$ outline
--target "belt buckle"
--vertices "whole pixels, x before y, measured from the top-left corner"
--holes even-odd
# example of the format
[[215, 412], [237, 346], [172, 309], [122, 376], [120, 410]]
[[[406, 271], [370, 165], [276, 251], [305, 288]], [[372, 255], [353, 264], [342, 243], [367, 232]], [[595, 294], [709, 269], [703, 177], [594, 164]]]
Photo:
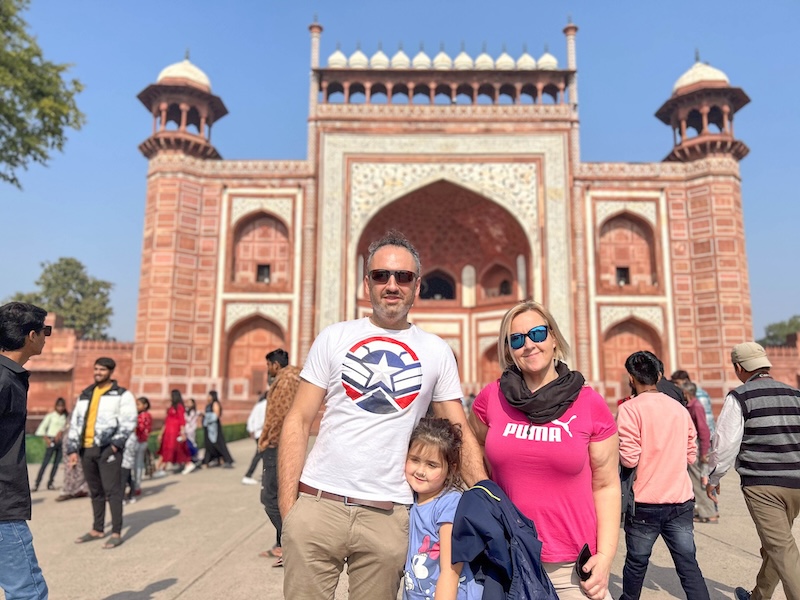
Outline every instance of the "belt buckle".
[[344, 495], [343, 500], [345, 506], [362, 506], [361, 504], [355, 503], [350, 501], [350, 497], [345, 496]]

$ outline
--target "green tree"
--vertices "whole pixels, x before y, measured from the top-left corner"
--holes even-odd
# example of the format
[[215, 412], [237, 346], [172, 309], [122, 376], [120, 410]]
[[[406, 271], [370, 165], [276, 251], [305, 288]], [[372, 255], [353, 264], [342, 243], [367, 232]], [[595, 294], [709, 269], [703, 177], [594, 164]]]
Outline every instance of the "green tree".
[[800, 332], [800, 315], [795, 315], [788, 320], [770, 324], [765, 327], [765, 337], [757, 341], [763, 346], [772, 345], [786, 345], [786, 335]]
[[62, 151], [66, 141], [65, 129], [79, 130], [86, 119], [76, 106], [75, 98], [84, 88], [76, 78], [66, 81], [62, 78], [71, 65], [54, 63], [45, 59], [36, 39], [28, 31], [28, 25], [21, 15], [28, 7], [30, 0], [0, 0], [0, 180], [21, 188], [17, 174], [20, 169], [26, 170], [30, 162], [45, 164], [49, 159], [53, 150]]
[[31, 303], [62, 316], [66, 327], [75, 329], [79, 339], [103, 340], [108, 339], [107, 331], [113, 311], [109, 304], [110, 300], [109, 295], [114, 284], [90, 276], [81, 262], [74, 258], [61, 258], [54, 263], [42, 262], [43, 271], [36, 283], [40, 290], [30, 293], [17, 293], [11, 300]]

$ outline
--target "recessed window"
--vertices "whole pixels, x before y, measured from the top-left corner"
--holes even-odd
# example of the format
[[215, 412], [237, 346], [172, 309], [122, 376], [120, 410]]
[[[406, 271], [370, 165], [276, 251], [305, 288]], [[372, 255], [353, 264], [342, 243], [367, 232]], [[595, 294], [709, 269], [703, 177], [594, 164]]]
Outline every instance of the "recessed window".
[[616, 279], [617, 283], [620, 287], [630, 285], [630, 271], [629, 267], [616, 267]]
[[511, 295], [512, 291], [511, 282], [508, 280], [502, 280], [499, 285], [499, 296], [506, 296]]
[[455, 284], [452, 279], [443, 273], [437, 271], [423, 277], [421, 284], [420, 299], [445, 300], [450, 300], [455, 299]]
[[270, 277], [271, 269], [269, 264], [261, 264], [257, 266], [256, 281], [261, 283], [270, 284]]

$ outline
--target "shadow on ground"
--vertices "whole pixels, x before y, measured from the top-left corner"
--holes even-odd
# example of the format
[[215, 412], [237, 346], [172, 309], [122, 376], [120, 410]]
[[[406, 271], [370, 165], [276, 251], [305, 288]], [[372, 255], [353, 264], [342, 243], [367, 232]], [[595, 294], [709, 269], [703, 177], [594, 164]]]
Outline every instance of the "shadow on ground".
[[152, 600], [154, 593], [162, 591], [174, 585], [178, 580], [174, 578], [170, 578], [155, 582], [148, 585], [140, 591], [124, 591], [115, 593], [102, 600]]
[[[642, 597], [646, 598], [649, 591], [665, 590], [675, 597], [683, 597], [683, 591], [676, 571], [673, 566], [661, 567], [650, 562], [646, 574], [642, 590]], [[706, 577], [705, 581], [711, 600], [733, 598], [734, 588]], [[622, 577], [611, 574], [609, 580], [609, 591], [613, 598], [620, 598], [622, 594]]]
[[142, 497], [147, 497], [158, 494], [162, 492], [168, 487], [174, 485], [178, 483], [177, 481], [167, 481], [156, 485], [148, 486], [142, 489]]
[[128, 541], [140, 532], [147, 527], [156, 523], [170, 519], [181, 513], [173, 504], [152, 509], [141, 511], [124, 516], [124, 527], [128, 528], [123, 533], [123, 540]]

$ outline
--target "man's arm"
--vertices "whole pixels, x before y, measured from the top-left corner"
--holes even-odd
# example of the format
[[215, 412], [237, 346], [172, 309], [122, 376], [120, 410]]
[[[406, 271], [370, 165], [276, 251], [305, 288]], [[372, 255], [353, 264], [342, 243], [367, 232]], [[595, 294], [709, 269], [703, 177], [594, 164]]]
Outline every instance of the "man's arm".
[[296, 397], [301, 380], [298, 374], [288, 372], [279, 376], [270, 391], [270, 399], [267, 404], [264, 422], [258, 440], [258, 450], [262, 452], [265, 448], [277, 446], [285, 418]]
[[280, 440], [278, 454], [278, 502], [281, 515], [284, 519], [296, 501], [298, 496], [298, 486], [305, 460], [311, 426], [324, 401], [326, 390], [306, 381], [301, 381], [295, 398], [284, 420]]
[[631, 411], [626, 409], [627, 403], [620, 406], [617, 418], [617, 422], [620, 444], [619, 448], [620, 462], [623, 466], [631, 468], [638, 465], [642, 450], [641, 445], [641, 432], [638, 425], [634, 420]]
[[728, 394], [719, 417], [712, 443], [712, 447], [709, 457], [709, 476], [708, 487], [714, 488], [718, 485], [720, 480], [734, 464], [740, 447], [744, 431], [744, 420], [739, 403], [732, 394]]
[[438, 402], [432, 402], [435, 416], [442, 418], [447, 418], [451, 423], [460, 425], [462, 433], [462, 478], [469, 487], [488, 477], [483, 464], [483, 452], [472, 430], [467, 423], [466, 417], [460, 399]]

